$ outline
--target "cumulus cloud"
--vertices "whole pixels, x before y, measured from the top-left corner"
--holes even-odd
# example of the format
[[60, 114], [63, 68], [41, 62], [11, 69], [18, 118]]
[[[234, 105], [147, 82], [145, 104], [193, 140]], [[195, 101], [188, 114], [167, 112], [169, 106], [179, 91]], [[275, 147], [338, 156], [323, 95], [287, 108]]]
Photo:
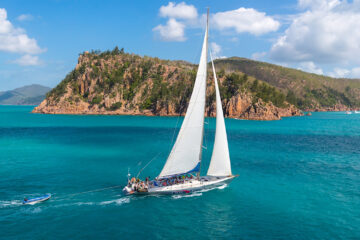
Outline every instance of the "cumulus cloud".
[[198, 15], [197, 10], [193, 5], [188, 5], [184, 2], [177, 4], [173, 2], [169, 2], [167, 6], [161, 6], [160, 10], [159, 11], [159, 15], [162, 17], [176, 18], [183, 19], [193, 19], [197, 18]]
[[304, 62], [300, 63], [299, 68], [301, 70], [308, 72], [317, 74], [322, 75], [323, 75], [323, 70], [320, 68], [316, 66], [314, 62], [308, 61], [310, 62]]
[[13, 62], [23, 66], [33, 66], [40, 65], [41, 63], [41, 61], [40, 61], [38, 56], [34, 56], [27, 54], [18, 59]]
[[360, 8], [360, 1], [356, 1], [349, 3], [345, 1], [331, 0], [299, 0], [299, 6], [306, 9], [306, 11], [296, 16], [290, 25], [286, 30], [283, 35], [279, 37], [273, 45], [270, 51], [270, 57], [275, 60], [281, 62], [305, 62], [312, 61], [318, 63], [345, 63], [348, 61], [360, 62], [359, 56], [360, 52], [360, 12], [355, 10]]
[[222, 49], [221, 46], [214, 42], [211, 42], [210, 45], [212, 55], [214, 59], [222, 58], [226, 58], [226, 56], [221, 56]]
[[186, 24], [189, 24], [197, 20], [198, 15], [197, 10], [193, 5], [188, 5], [184, 2], [177, 4], [173, 2], [169, 2], [167, 6], [161, 6], [159, 10], [159, 15], [165, 18], [169, 18], [165, 26], [161, 24], [152, 29], [158, 36], [160, 40], [165, 41], [178, 41], [178, 42], [186, 40], [185, 33]]
[[[266, 15], [266, 13], [258, 11], [252, 8], [240, 8], [235, 10], [213, 13], [210, 17], [211, 24], [215, 30], [231, 32], [232, 31], [237, 34], [244, 33], [246, 32], [255, 35], [260, 35], [275, 31], [279, 28], [280, 23], [271, 17]], [[166, 25], [159, 25], [152, 30], [159, 34], [161, 40], [170, 41], [185, 41], [185, 28], [202, 28], [206, 20], [206, 15], [198, 16], [198, 12], [194, 5], [189, 5], [184, 2], [179, 3], [169, 2], [168, 5], [161, 6], [159, 10], [159, 16], [169, 19]], [[233, 38], [232, 41], [237, 41], [237, 38]], [[171, 37], [175, 35], [178, 37]]]
[[328, 73], [329, 76], [337, 78], [342, 78], [347, 77], [350, 73], [351, 71], [347, 69], [341, 68], [334, 68], [332, 72]]
[[17, 17], [18, 22], [19, 21], [28, 21], [33, 20], [33, 16], [29, 14], [23, 14]]
[[332, 71], [327, 74], [332, 77], [339, 78], [360, 78], [360, 67], [355, 67], [350, 69], [342, 68], [337, 68], [339, 67], [335, 68], [334, 67], [333, 71]]
[[280, 25], [280, 23], [272, 18], [273, 17], [266, 16], [266, 13], [258, 11], [252, 8], [241, 8], [229, 11], [221, 12], [216, 13], [212, 15], [212, 22], [215, 28], [221, 30], [235, 30], [235, 32], [240, 33], [248, 32], [254, 35], [259, 35], [275, 31], [277, 31]]
[[298, 3], [299, 8], [302, 9], [307, 9], [309, 8], [314, 10], [318, 9], [323, 10], [327, 10], [333, 8], [341, 3], [339, 0], [299, 0]]
[[12, 52], [15, 53], [34, 54], [38, 54], [45, 51], [39, 47], [36, 40], [28, 37], [28, 36], [23, 29], [14, 27], [11, 22], [7, 18], [7, 14], [6, 9], [0, 8], [0, 51]]
[[182, 23], [177, 21], [173, 18], [170, 18], [167, 23], [166, 25], [161, 25], [161, 24], [154, 28], [153, 29], [154, 32], [158, 33], [159, 36], [161, 40], [166, 41], [184, 41], [186, 40], [184, 31], [185, 27], [186, 26]]

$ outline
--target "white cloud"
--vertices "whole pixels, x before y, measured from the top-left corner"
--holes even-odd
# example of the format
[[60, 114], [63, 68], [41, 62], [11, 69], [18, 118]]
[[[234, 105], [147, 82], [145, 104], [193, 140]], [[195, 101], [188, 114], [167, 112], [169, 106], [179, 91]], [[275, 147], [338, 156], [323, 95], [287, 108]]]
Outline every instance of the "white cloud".
[[221, 46], [214, 42], [211, 42], [210, 46], [211, 44], [212, 53], [215, 55], [219, 54], [221, 51]]
[[260, 60], [264, 58], [267, 54], [266, 52], [255, 52], [257, 53], [253, 53], [251, 57], [253, 60]]
[[161, 40], [166, 41], [184, 41], [186, 40], [184, 32], [185, 26], [183, 23], [177, 21], [173, 18], [170, 18], [167, 23], [166, 25], [161, 25], [161, 24], [154, 28], [153, 29], [154, 32], [158, 33], [159, 36]]
[[315, 65], [314, 62], [308, 61], [309, 62], [304, 62], [300, 63], [299, 68], [301, 70], [308, 72], [317, 74], [322, 75], [323, 75], [323, 70]]
[[354, 67], [356, 68], [352, 68], [351, 73], [351, 77], [356, 78], [360, 78], [360, 67]]
[[17, 53], [34, 54], [38, 54], [45, 51], [39, 47], [36, 40], [28, 37], [24, 30], [20, 28], [15, 28], [9, 20], [7, 20], [7, 14], [6, 9], [0, 8], [0, 51], [3, 51]]
[[327, 10], [331, 9], [335, 7], [341, 3], [339, 0], [298, 0], [298, 4], [299, 8], [304, 9], [314, 9], [314, 10], [318, 9], [323, 10]]
[[198, 15], [197, 10], [193, 5], [188, 5], [184, 2], [177, 4], [173, 2], [169, 2], [167, 6], [161, 6], [160, 10], [159, 11], [159, 15], [162, 17], [176, 18], [183, 19], [193, 19], [197, 18]]
[[343, 78], [349, 75], [350, 74], [350, 70], [342, 68], [335, 68], [334, 67], [333, 72], [328, 73], [329, 76], [337, 78]]
[[275, 60], [281, 62], [305, 62], [312, 61], [318, 63], [346, 63], [349, 61], [360, 62], [359, 56], [360, 52], [360, 12], [356, 10], [360, 8], [360, 1], [354, 1], [352, 4], [345, 1], [331, 0], [299, 0], [299, 6], [306, 9], [306, 11], [296, 16], [290, 25], [286, 30], [283, 35], [279, 37], [273, 45], [270, 51], [270, 57]]
[[261, 35], [270, 32], [277, 31], [280, 25], [280, 23], [271, 17], [265, 15], [267, 14], [263, 12], [259, 12], [252, 8], [240, 8], [238, 9], [229, 11], [221, 12], [216, 13], [212, 15], [212, 23], [214, 24], [214, 28], [221, 30], [234, 30], [238, 33], [242, 33], [247, 32], [256, 35]]
[[212, 42], [210, 43], [211, 51], [212, 55], [214, 59], [222, 58], [226, 58], [226, 56], [221, 56], [222, 49], [221, 46], [214, 42]]
[[[219, 31], [231, 32], [231, 31], [237, 34], [246, 32], [255, 35], [261, 35], [270, 32], [277, 31], [281, 23], [270, 16], [266, 16], [266, 13], [258, 11], [252, 8], [240, 8], [234, 10], [214, 13], [210, 17], [211, 24], [213, 28]], [[198, 16], [198, 12], [195, 6], [189, 5], [184, 2], [179, 3], [169, 2], [168, 5], [161, 6], [159, 10], [159, 16], [169, 19], [166, 25], [161, 24], [155, 27], [153, 30], [158, 32], [161, 40], [170, 41], [182, 41], [186, 40], [185, 35], [185, 28], [203, 28], [206, 18], [205, 14]], [[235, 42], [239, 40], [234, 36], [230, 41]]]
[[337, 78], [360, 78], [360, 67], [355, 67], [351, 69], [341, 68], [334, 68], [333, 71], [328, 73], [329, 76]]
[[29, 14], [23, 14], [17, 17], [18, 22], [19, 21], [28, 21], [33, 20], [33, 16]]
[[34, 56], [27, 54], [18, 59], [13, 62], [23, 66], [33, 66], [40, 65], [41, 63], [41, 61], [40, 61], [38, 56]]

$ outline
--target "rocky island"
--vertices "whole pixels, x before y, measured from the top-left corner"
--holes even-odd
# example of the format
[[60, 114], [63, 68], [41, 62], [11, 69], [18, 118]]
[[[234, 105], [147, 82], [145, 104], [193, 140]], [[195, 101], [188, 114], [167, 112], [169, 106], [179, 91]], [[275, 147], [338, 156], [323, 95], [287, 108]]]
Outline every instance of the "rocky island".
[[[126, 53], [116, 47], [114, 50], [102, 52], [98, 51], [86, 52], [80, 54], [76, 68], [66, 76], [64, 80], [48, 93], [45, 100], [33, 110], [34, 113], [57, 114], [110, 114], [162, 116], [171, 116], [184, 115], [195, 79], [197, 66], [184, 61], [172, 61]], [[305, 78], [300, 83], [288, 73], [286, 77], [282, 76], [284, 68], [275, 65], [239, 58], [217, 59], [215, 63], [217, 68], [221, 94], [223, 99], [223, 109], [226, 117], [256, 120], [277, 120], [283, 117], [303, 115], [302, 109], [330, 108], [335, 106], [349, 108], [360, 106], [360, 81], [350, 80], [355, 83], [354, 88], [350, 88], [345, 80], [343, 92], [333, 88], [324, 82], [315, 88], [306, 84], [310, 81]], [[215, 97], [212, 74], [208, 74], [206, 115], [212, 117], [215, 113]], [[315, 75], [291, 69], [296, 72], [300, 72], [310, 76]], [[312, 84], [317, 81], [311, 80]]]

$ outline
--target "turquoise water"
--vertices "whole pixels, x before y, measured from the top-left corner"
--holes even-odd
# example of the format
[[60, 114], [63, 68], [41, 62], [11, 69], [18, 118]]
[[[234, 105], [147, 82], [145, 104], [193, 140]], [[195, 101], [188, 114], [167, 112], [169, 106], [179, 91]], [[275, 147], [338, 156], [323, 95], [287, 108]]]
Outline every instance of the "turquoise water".
[[[128, 167], [134, 175], [151, 159], [161, 153], [143, 172], [142, 176], [156, 176], [160, 171], [170, 150], [175, 127], [181, 125], [177, 117], [105, 116], [79, 116], [30, 114], [32, 107], [0, 106], [0, 239], [184, 239], [360, 239], [360, 114], [347, 115], [343, 113], [315, 113], [310, 117], [285, 118], [281, 121], [264, 122], [226, 119], [233, 173], [241, 175], [228, 186], [206, 192], [172, 196], [123, 196], [120, 188], [75, 195], [71, 194], [125, 184]], [[202, 170], [206, 170], [209, 162], [214, 134], [215, 119], [207, 119], [204, 159]], [[53, 193], [53, 199], [33, 206], [21, 206], [21, 200], [25, 197], [37, 196], [46, 193]]]

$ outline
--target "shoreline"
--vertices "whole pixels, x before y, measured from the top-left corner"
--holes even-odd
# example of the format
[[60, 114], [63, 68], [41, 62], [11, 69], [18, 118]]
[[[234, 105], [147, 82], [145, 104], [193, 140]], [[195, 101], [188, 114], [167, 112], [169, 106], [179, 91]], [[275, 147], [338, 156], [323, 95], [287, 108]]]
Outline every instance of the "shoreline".
[[[62, 115], [87, 116], [87, 115], [92, 116], [132, 116], [155, 117], [180, 117], [178, 116], [184, 117], [184, 114], [178, 115], [180, 114], [162, 114], [140, 113], [131, 113], [115, 111], [113, 112], [69, 112], [65, 111], [55, 112], [48, 112], [34, 111], [37, 106], [35, 105], [0, 105], [3, 106], [34, 106], [34, 109], [30, 112], [34, 114]], [[306, 117], [306, 113], [329, 112], [329, 113], [334, 112], [334, 113], [338, 112], [355, 111], [360, 111], [360, 109], [342, 110], [314, 109], [309, 110], [301, 110], [302, 114], [301, 115], [281, 116], [280, 119], [263, 119], [259, 118], [253, 119], [255, 118], [232, 117], [226, 116], [226, 119], [242, 120], [259, 121], [272, 121], [281, 120], [282, 118], [295, 117]], [[216, 116], [210, 116], [206, 114], [204, 118], [213, 118]]]
[[[57, 115], [61, 115], [88, 116], [133, 116], [154, 117], [178, 117], [180, 116], [184, 118], [185, 114], [159, 114], [139, 113], [135, 113], [119, 112], [113, 111], [115, 112], [68, 112], [64, 111], [58, 112], [48, 112], [34, 111], [36, 107], [31, 111], [31, 113], [36, 114], [42, 114]], [[230, 116], [232, 117], [226, 116], [224, 117], [227, 119], [241, 120], [262, 121], [273, 121], [280, 120], [285, 117], [300, 117], [305, 116], [303, 113], [301, 114], [292, 115], [286, 116], [282, 116], [278, 119], [272, 119], [250, 118], [238, 117]], [[210, 115], [210, 116], [206, 114], [204, 118], [215, 118], [215, 116]]]

